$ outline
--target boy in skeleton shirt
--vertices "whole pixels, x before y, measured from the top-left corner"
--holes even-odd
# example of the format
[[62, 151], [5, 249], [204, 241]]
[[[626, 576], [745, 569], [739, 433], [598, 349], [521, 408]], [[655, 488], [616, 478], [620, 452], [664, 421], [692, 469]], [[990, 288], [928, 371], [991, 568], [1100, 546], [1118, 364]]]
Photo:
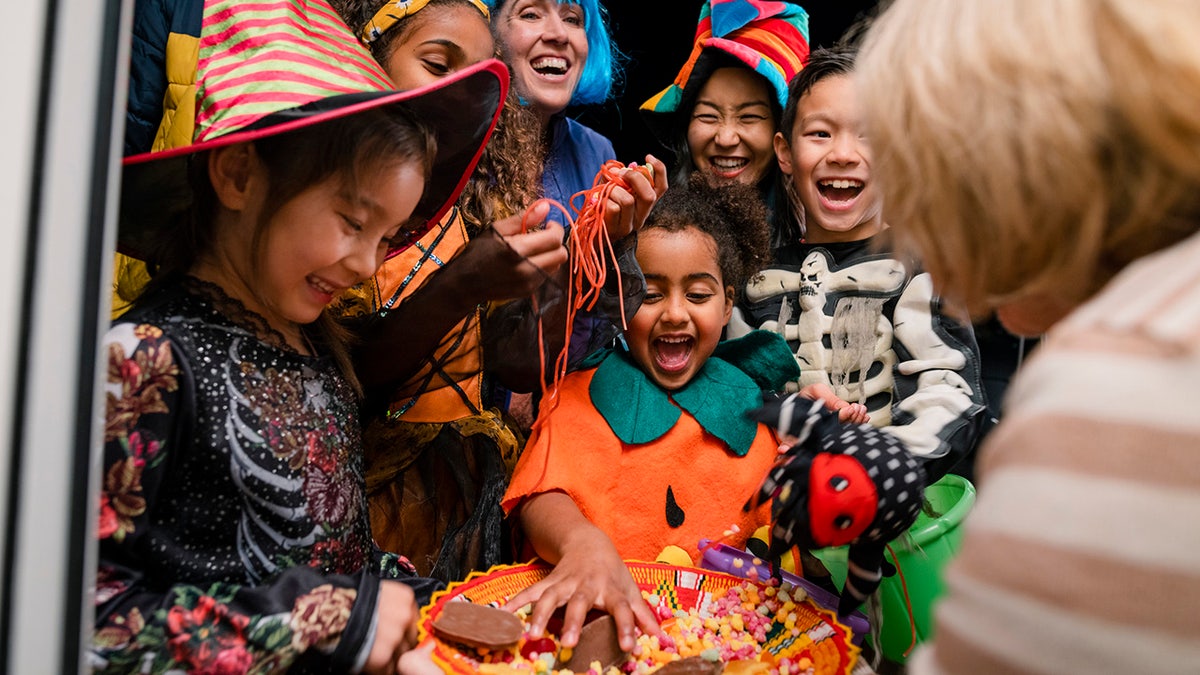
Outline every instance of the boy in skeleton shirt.
[[911, 263], [891, 257], [879, 193], [871, 181], [870, 150], [861, 130], [851, 77], [853, 53], [840, 48], [814, 51], [807, 66], [791, 81], [788, 103], [773, 143], [794, 214], [780, 213], [776, 217], [795, 217], [803, 226], [805, 238], [774, 250], [774, 264], [750, 281], [728, 327], [728, 337], [739, 337], [755, 327], [779, 332], [792, 347], [802, 373], [796, 387], [825, 383], [843, 400], [866, 404], [873, 425], [900, 439], [908, 451], [923, 461], [929, 484], [939, 479], [976, 446], [985, 414], [978, 350], [971, 326], [947, 315], [933, 291], [931, 280]]

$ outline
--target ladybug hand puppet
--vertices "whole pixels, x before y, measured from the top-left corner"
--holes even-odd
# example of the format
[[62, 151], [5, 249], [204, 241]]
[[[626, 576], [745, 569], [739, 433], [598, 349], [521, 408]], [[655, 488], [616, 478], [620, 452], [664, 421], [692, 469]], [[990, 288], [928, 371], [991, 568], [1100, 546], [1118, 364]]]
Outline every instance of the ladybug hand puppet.
[[885, 546], [912, 526], [921, 508], [926, 477], [922, 467], [895, 437], [867, 425], [844, 425], [819, 401], [811, 401], [793, 394], [784, 398], [766, 397], [763, 405], [749, 415], [777, 430], [783, 442], [792, 446], [763, 482], [755, 500], [772, 499], [771, 556], [776, 556], [796, 545], [808, 549], [848, 545], [848, 572], [838, 611], [844, 615], [854, 610], [877, 588], [883, 575]]

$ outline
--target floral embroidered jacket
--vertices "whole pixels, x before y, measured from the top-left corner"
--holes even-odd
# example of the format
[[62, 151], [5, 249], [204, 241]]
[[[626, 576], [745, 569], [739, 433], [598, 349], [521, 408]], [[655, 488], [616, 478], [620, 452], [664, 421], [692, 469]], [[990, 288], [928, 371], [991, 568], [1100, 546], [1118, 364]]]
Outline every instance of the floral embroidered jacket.
[[213, 286], [189, 279], [184, 287], [163, 292], [124, 316], [107, 334], [106, 436], [99, 530], [100, 542], [92, 664], [97, 672], [192, 673], [351, 672], [359, 667], [371, 643], [380, 578], [400, 578], [410, 583], [423, 603], [436, 582], [414, 577], [407, 559], [378, 551], [369, 534], [363, 479], [357, 398], [329, 358], [304, 356], [282, 347], [262, 320]]

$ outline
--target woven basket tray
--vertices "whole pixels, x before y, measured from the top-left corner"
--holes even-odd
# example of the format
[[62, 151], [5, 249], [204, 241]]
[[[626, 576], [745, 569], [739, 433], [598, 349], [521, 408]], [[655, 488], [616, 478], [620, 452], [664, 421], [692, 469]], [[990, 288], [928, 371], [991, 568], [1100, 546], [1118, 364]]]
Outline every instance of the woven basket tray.
[[[484, 573], [479, 572], [433, 596], [432, 602], [423, 609], [419, 628], [420, 642], [435, 641], [433, 657], [445, 672], [466, 675], [478, 672], [477, 654], [464, 652], [451, 643], [441, 641], [432, 635], [431, 624], [448, 601], [463, 601], [500, 606], [519, 591], [546, 577], [551, 568], [543, 564], [496, 566]], [[849, 630], [829, 611], [818, 607], [809, 600], [796, 606], [796, 625], [810, 640], [798, 640], [779, 625], [768, 632], [765, 648], [777, 659], [787, 657], [794, 661], [804, 656], [812, 660], [816, 675], [850, 675], [860, 650], [851, 643]], [[710, 601], [713, 595], [746, 582], [741, 578], [718, 572], [653, 563], [627, 562], [635, 581], [642, 590], [654, 593], [667, 608], [688, 611]]]

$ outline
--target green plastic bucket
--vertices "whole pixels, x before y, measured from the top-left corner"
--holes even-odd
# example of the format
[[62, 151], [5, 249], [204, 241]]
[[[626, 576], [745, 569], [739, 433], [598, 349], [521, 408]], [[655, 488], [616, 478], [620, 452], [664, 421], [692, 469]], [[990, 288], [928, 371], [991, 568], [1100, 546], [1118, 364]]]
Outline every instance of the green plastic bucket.
[[[882, 626], [879, 639], [882, 653], [889, 660], [896, 663], [906, 663], [905, 652], [912, 642], [912, 632], [901, 577], [902, 573], [912, 607], [912, 615], [918, 644], [932, 636], [931, 607], [942, 592], [942, 570], [960, 549], [962, 534], [960, 525], [975, 502], [975, 488], [968, 480], [958, 475], [949, 474], [926, 489], [925, 496], [937, 518], [932, 518], [922, 512], [905, 537], [892, 542], [887, 558], [899, 568], [900, 573], [884, 579], [879, 590], [882, 615]], [[814, 555], [823, 562], [839, 589], [844, 584], [847, 567], [846, 546], [813, 551]]]

